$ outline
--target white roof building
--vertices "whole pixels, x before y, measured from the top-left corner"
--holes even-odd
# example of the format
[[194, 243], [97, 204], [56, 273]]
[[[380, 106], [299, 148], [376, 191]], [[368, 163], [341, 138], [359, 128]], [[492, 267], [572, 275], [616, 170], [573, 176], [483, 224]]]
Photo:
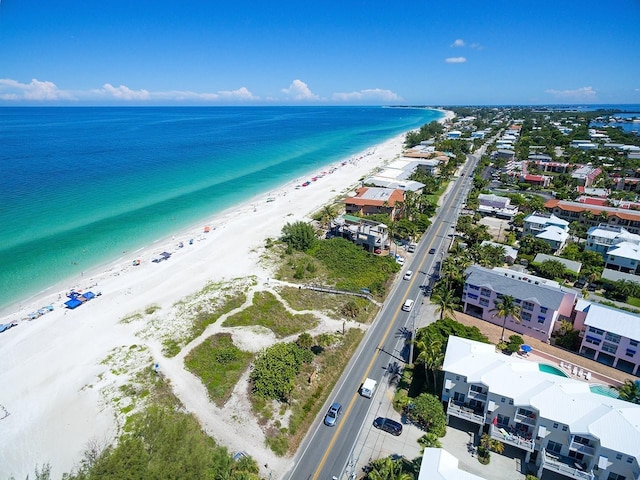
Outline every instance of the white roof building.
[[480, 431], [488, 424], [489, 436], [526, 452], [525, 462], [529, 461], [532, 452], [537, 450], [536, 462], [538, 479], [546, 469], [576, 479], [612, 478], [640, 478], [640, 406], [591, 391], [588, 383], [541, 370], [541, 364], [496, 352], [494, 345], [450, 336], [442, 368], [444, 375], [442, 400], [448, 404], [447, 415], [465, 419], [479, 426]]
[[434, 448], [425, 448], [423, 455], [418, 480], [484, 480], [484, 478], [462, 470], [458, 469], [458, 459], [448, 452], [442, 449]]

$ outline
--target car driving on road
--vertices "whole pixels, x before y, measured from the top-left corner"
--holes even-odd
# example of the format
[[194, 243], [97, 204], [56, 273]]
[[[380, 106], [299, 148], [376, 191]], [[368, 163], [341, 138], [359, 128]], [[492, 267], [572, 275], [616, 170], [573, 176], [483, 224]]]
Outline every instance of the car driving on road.
[[340, 403], [334, 402], [329, 409], [325, 417], [324, 421], [325, 425], [330, 426], [335, 426], [338, 418], [342, 411], [342, 407]]

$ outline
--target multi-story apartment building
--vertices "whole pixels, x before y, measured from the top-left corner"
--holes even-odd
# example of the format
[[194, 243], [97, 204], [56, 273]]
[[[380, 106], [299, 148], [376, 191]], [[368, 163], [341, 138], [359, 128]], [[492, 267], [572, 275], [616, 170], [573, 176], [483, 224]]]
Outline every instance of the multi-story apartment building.
[[545, 208], [558, 217], [571, 222], [576, 221], [589, 227], [604, 223], [617, 226], [622, 226], [630, 232], [636, 234], [640, 233], [640, 211], [613, 207], [594, 205], [555, 199], [550, 199], [545, 204]]
[[532, 235], [536, 238], [545, 241], [552, 249], [555, 252], [562, 250], [570, 236], [569, 233], [569, 222], [547, 212], [535, 212], [524, 219], [523, 230], [523, 235]]
[[445, 405], [448, 423], [451, 416], [460, 418], [475, 426], [478, 433], [486, 432], [490, 437], [520, 450], [524, 463], [532, 462], [536, 466], [538, 478], [545, 478], [544, 473], [549, 472], [562, 478], [581, 480], [605, 480], [640, 479], [640, 406], [635, 404], [592, 392], [588, 383], [548, 372], [550, 366], [544, 367], [534, 362], [496, 352], [494, 345], [450, 336], [442, 368], [444, 375], [442, 400]]
[[640, 316], [623, 310], [607, 307], [597, 303], [592, 303], [582, 299], [577, 302], [575, 309], [574, 329], [580, 331], [581, 339], [580, 354], [604, 364], [640, 377]]
[[620, 226], [602, 224], [590, 228], [587, 232], [586, 250], [593, 251], [601, 254], [605, 261], [605, 268], [635, 274], [640, 270], [640, 235], [634, 234]]
[[[503, 268], [489, 269], [477, 266], [467, 268], [462, 298], [463, 312], [499, 326], [505, 325], [510, 330], [536, 338], [547, 342], [558, 320], [571, 318], [578, 292], [561, 287], [557, 282]], [[495, 310], [496, 301], [507, 295], [512, 296], [520, 307], [520, 323], [510, 316], [504, 319], [497, 316]]]

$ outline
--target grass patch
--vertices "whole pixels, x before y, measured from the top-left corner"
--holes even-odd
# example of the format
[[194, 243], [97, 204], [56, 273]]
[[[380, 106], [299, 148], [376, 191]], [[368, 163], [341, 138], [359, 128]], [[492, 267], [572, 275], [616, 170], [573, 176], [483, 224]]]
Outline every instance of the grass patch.
[[[278, 456], [295, 451], [298, 447], [342, 373], [364, 335], [363, 331], [359, 329], [349, 329], [344, 335], [338, 334], [323, 334], [315, 337], [317, 355], [311, 364], [304, 364], [302, 369], [297, 378], [290, 402], [286, 404], [274, 402], [270, 403], [256, 397], [252, 397], [252, 403], [255, 413], [260, 416], [259, 421], [263, 424], [270, 421], [267, 417], [273, 418], [275, 414], [282, 415], [282, 408], [277, 407], [288, 406], [289, 420], [287, 428], [281, 428], [278, 420], [267, 432], [267, 444]], [[313, 383], [309, 382], [310, 374], [316, 370], [317, 375]]]
[[123, 317], [120, 321], [120, 323], [125, 324], [126, 324], [142, 319], [143, 317], [141, 313], [134, 313]]
[[626, 303], [635, 307], [640, 307], [640, 298], [632, 297], [628, 297]]
[[230, 334], [218, 334], [211, 337], [190, 352], [185, 359], [185, 365], [188, 370], [201, 379], [207, 389], [210, 399], [221, 407], [227, 401], [240, 377], [247, 368], [253, 358], [253, 353], [243, 351], [234, 345]]
[[358, 308], [358, 312], [356, 317], [351, 319], [357, 322], [368, 324], [373, 320], [379, 311], [379, 307], [367, 299], [358, 296], [331, 294], [302, 288], [288, 287], [282, 287], [277, 290], [280, 295], [288, 304], [293, 310], [312, 310], [321, 311], [329, 317], [336, 319], [341, 319], [345, 318], [344, 310], [345, 306], [348, 302], [355, 302]]
[[211, 282], [196, 294], [175, 304], [178, 311], [178, 316], [189, 318], [191, 325], [188, 334], [178, 338], [165, 338], [162, 343], [163, 347], [162, 354], [170, 358], [178, 354], [184, 346], [201, 335], [208, 326], [214, 323], [222, 316], [242, 306], [247, 300], [246, 292], [247, 284], [239, 285], [235, 282], [227, 283], [217, 283]]
[[294, 315], [288, 312], [282, 304], [274, 295], [269, 292], [255, 292], [253, 299], [253, 304], [249, 307], [235, 314], [224, 321], [223, 325], [228, 327], [241, 326], [261, 325], [272, 330], [277, 337], [281, 338], [308, 330], [313, 328], [318, 324], [318, 320], [313, 314], [302, 314]]
[[383, 298], [393, 278], [393, 274], [400, 270], [400, 266], [391, 258], [387, 256], [379, 256], [368, 252], [343, 238], [334, 238], [326, 240], [319, 241], [306, 253], [295, 251], [287, 255], [285, 248], [281, 247], [277, 250], [281, 257], [280, 267], [276, 275], [277, 279], [290, 282], [313, 283], [334, 287], [338, 289], [357, 293], [366, 287], [379, 301]]
[[145, 314], [150, 315], [161, 309], [161, 307], [160, 306], [156, 304], [152, 304], [152, 305], [147, 306], [145, 310]]

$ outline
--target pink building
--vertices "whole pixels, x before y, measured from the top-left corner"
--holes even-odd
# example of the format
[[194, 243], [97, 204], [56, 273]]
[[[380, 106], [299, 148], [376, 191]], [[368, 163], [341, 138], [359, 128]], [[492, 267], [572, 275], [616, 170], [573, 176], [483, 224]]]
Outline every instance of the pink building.
[[582, 300], [576, 303], [575, 312], [574, 329], [580, 331], [582, 340], [579, 354], [636, 376], [640, 376], [640, 316], [621, 310]]
[[512, 317], [507, 317], [505, 326], [510, 330], [547, 342], [558, 321], [570, 319], [576, 302], [577, 292], [562, 288], [557, 282], [502, 268], [489, 269], [477, 266], [467, 268], [462, 300], [463, 304], [463, 312], [499, 326], [503, 325], [504, 319], [495, 315], [495, 303], [505, 296], [511, 296], [520, 307], [521, 322], [517, 322]]

